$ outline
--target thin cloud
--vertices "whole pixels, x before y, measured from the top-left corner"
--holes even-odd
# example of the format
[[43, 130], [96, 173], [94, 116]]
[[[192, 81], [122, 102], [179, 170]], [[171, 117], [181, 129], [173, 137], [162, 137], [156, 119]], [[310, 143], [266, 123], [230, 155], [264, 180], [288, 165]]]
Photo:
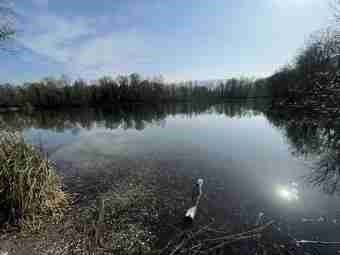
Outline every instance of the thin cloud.
[[[161, 73], [171, 80], [205, 79], [238, 75], [242, 73], [258, 75], [270, 73], [288, 61], [299, 46], [303, 45], [305, 36], [321, 26], [329, 15], [328, 5], [316, 0], [259, 0], [260, 4], [254, 9], [255, 4], [244, 5], [241, 9], [237, 1], [232, 3], [215, 0], [213, 4], [207, 4], [203, 1], [193, 1], [170, 3], [159, 1], [109, 1], [94, 5], [91, 0], [83, 1], [81, 6], [70, 1], [60, 0], [56, 9], [46, 8], [51, 2], [44, 0], [31, 0], [29, 5], [16, 3], [20, 16], [24, 16], [22, 31], [17, 37], [20, 43], [31, 52], [25, 60], [35, 54], [62, 68], [58, 69], [75, 78], [81, 77], [93, 79], [103, 75], [114, 75], [122, 73], [138, 72], [146, 76]], [[45, 71], [37, 67], [33, 72], [36, 77], [45, 75]], [[22, 70], [22, 65], [12, 69]], [[307, 9], [302, 12], [300, 7]], [[235, 10], [240, 12], [235, 14]]]
[[94, 33], [89, 28], [91, 24], [86, 18], [79, 17], [75, 17], [67, 19], [66, 18], [50, 14], [43, 14], [35, 17], [29, 27], [26, 28], [24, 35], [17, 39], [27, 48], [40, 55], [43, 55], [50, 58], [54, 61], [65, 64], [71, 59], [74, 51], [72, 44], [80, 38], [84, 36], [89, 36]]
[[32, 0], [33, 4], [37, 7], [40, 8], [47, 8], [49, 4], [49, 0]]
[[67, 71], [69, 75], [95, 78], [102, 75], [109, 74], [115, 75], [122, 72], [125, 73], [133, 68], [137, 68], [148, 63], [152, 63], [154, 58], [149, 54], [155, 51], [149, 43], [144, 34], [140, 34], [133, 29], [118, 32], [114, 31], [100, 32], [102, 23], [94, 19], [82, 17], [75, 17], [67, 18], [49, 13], [45, 13], [35, 17], [30, 25], [31, 29], [28, 28], [23, 36], [19, 40], [24, 46], [36, 53], [47, 57], [54, 61], [63, 65]]

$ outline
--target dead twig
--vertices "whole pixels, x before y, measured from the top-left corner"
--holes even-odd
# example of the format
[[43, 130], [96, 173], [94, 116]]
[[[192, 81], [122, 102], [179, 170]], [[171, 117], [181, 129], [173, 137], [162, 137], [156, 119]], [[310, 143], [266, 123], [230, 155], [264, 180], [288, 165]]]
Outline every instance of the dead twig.
[[204, 240], [205, 242], [214, 241], [220, 241], [232, 239], [236, 239], [240, 237], [245, 236], [262, 232], [266, 229], [274, 224], [274, 222], [273, 220], [261, 226], [245, 232], [234, 234], [226, 236], [218, 237], [220, 238], [208, 239]]
[[[275, 223], [273, 220], [263, 225], [247, 231], [239, 233], [228, 235], [221, 231], [216, 231], [210, 228], [211, 223], [208, 225], [201, 228], [194, 233], [184, 232], [183, 235], [177, 243], [172, 240], [168, 243], [166, 247], [161, 251], [163, 252], [169, 249], [172, 243], [172, 247], [168, 254], [173, 255], [180, 253], [184, 253], [189, 251], [198, 254], [210, 254], [215, 251], [223, 248], [228, 245], [245, 240], [258, 239], [262, 238], [262, 233]], [[201, 238], [196, 238], [201, 234], [207, 234], [212, 232], [221, 235], [221, 233], [225, 235], [213, 238], [208, 239], [201, 236]]]

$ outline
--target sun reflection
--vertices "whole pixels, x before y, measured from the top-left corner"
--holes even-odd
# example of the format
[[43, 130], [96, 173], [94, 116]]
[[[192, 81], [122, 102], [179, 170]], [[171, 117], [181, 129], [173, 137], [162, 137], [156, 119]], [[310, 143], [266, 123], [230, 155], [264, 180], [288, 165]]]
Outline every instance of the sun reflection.
[[291, 183], [290, 185], [284, 186], [278, 186], [277, 191], [277, 195], [282, 199], [288, 201], [297, 201], [299, 198], [299, 192], [297, 188], [297, 184], [295, 183]]

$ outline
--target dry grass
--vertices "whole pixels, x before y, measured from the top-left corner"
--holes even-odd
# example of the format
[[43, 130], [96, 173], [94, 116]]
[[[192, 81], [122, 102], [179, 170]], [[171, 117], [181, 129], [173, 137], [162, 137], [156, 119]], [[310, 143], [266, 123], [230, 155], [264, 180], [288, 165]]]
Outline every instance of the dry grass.
[[155, 237], [148, 227], [158, 221], [158, 215], [155, 209], [157, 203], [151, 191], [148, 191], [142, 184], [136, 183], [135, 178], [128, 178], [115, 186], [115, 188], [99, 196], [95, 204], [81, 212], [82, 226], [89, 231], [86, 235], [88, 239], [87, 246], [91, 246], [93, 250], [117, 254], [151, 254], [153, 244]]
[[65, 194], [61, 189], [60, 181], [55, 173], [55, 169], [52, 163], [42, 157], [40, 153], [31, 146], [25, 143], [21, 135], [17, 133], [5, 131], [1, 131], [0, 138], [0, 203], [1, 213], [6, 215], [9, 221], [27, 229], [35, 230], [40, 227], [42, 220], [47, 217], [52, 217], [52, 219], [57, 219], [62, 215], [63, 209], [67, 205]]

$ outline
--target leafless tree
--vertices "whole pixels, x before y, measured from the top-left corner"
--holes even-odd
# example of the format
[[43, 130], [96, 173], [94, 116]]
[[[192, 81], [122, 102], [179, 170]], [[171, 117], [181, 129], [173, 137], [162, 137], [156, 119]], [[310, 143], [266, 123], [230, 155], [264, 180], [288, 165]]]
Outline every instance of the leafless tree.
[[317, 74], [317, 72], [326, 71], [330, 71], [329, 68], [332, 67], [333, 61], [340, 53], [340, 38], [337, 37], [337, 33], [335, 29], [331, 27], [326, 28], [317, 32], [312, 35], [307, 43], [306, 47], [301, 54], [297, 57], [296, 61], [297, 65], [303, 68], [305, 72], [310, 73]]
[[15, 27], [15, 14], [12, 8], [12, 3], [6, 0], [0, 0], [0, 50], [8, 50], [9, 48], [9, 41], [13, 40], [14, 36], [16, 32]]
[[334, 13], [334, 16], [337, 22], [339, 22], [340, 20], [340, 0], [332, 0], [330, 4], [331, 7]]
[[335, 26], [336, 36], [340, 41], [340, 0], [331, 0], [330, 5], [332, 11], [334, 16], [335, 22]]

